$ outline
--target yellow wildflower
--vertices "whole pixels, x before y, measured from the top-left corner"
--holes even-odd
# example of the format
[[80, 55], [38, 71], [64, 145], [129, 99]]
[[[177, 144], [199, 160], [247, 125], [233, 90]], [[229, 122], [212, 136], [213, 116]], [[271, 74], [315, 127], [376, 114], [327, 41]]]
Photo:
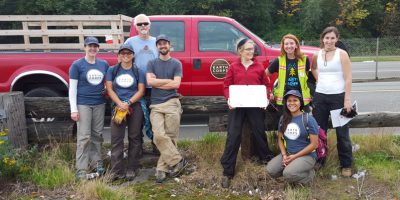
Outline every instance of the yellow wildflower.
[[0, 145], [4, 144], [6, 142], [4, 140], [0, 140]]
[[8, 134], [4, 131], [0, 131], [0, 136], [6, 136]]
[[12, 159], [10, 159], [8, 165], [10, 166], [14, 166], [16, 162], [16, 160]]

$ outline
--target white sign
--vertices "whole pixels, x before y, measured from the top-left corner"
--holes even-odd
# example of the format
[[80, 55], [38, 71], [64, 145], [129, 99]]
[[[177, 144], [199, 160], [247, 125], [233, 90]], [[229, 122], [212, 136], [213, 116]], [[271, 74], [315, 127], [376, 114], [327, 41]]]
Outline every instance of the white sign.
[[266, 86], [264, 85], [230, 85], [229, 88], [229, 103], [231, 107], [267, 107], [267, 106], [269, 102], [267, 97], [267, 93]]

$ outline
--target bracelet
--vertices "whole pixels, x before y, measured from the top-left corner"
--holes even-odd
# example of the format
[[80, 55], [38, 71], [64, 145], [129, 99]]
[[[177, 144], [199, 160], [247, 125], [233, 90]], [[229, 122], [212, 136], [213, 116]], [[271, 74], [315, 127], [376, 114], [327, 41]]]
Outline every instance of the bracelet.
[[130, 100], [126, 101], [123, 101], [128, 104], [128, 106], [132, 104]]

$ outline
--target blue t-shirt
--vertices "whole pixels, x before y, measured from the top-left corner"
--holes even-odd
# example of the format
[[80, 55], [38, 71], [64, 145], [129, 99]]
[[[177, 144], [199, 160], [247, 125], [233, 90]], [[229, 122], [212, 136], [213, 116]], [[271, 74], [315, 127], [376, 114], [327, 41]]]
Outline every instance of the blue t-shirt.
[[[106, 80], [108, 81], [112, 81], [113, 85], [113, 89], [115, 93], [116, 93], [120, 100], [125, 101], [129, 101], [130, 98], [134, 95], [135, 95], [138, 90], [138, 83], [144, 83], [145, 79], [145, 76], [143, 71], [139, 69], [138, 72], [138, 81], [134, 73], [134, 69], [132, 68], [128, 69], [124, 69], [120, 64], [116, 64], [116, 65], [112, 67], [107, 71]], [[117, 69], [117, 65], [119, 68], [115, 75], [114, 80], [113, 77], [113, 71]]]
[[[318, 135], [318, 125], [314, 117], [310, 115], [308, 115], [308, 124], [309, 130], [307, 133], [305, 126], [305, 122], [303, 123], [302, 115], [298, 115], [300, 116], [293, 117], [292, 120], [288, 125], [284, 134], [284, 138], [286, 142], [286, 146], [288, 153], [293, 154], [295, 154], [302, 150], [307, 146], [310, 144], [309, 134]], [[316, 159], [317, 157], [316, 152], [314, 151], [309, 154], [309, 155]], [[277, 131], [281, 132], [281, 127], [279, 127]], [[304, 118], [307, 119], [307, 117]]]
[[96, 59], [94, 64], [91, 64], [86, 61], [84, 57], [73, 62], [71, 66], [69, 71], [69, 75], [70, 79], [78, 80], [77, 91], [77, 105], [97, 105], [105, 103], [105, 99], [103, 94], [105, 89], [104, 85], [105, 75], [110, 65], [104, 60], [100, 59]]
[[[129, 44], [133, 49], [135, 54], [135, 62], [136, 66], [144, 72], [148, 71], [147, 70], [147, 65], [149, 61], [154, 59], [158, 57], [158, 50], [156, 46], [156, 38], [154, 37], [150, 37], [149, 39], [145, 40], [143, 39], [138, 36], [133, 36], [135, 37], [131, 37], [126, 40], [125, 44]], [[147, 81], [145, 81], [146, 85], [146, 87], [151, 87], [147, 85]]]

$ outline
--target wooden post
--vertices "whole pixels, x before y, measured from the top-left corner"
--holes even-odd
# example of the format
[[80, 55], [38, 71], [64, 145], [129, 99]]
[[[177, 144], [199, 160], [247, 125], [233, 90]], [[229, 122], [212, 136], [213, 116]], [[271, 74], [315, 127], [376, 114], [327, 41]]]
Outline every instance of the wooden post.
[[26, 149], [28, 144], [26, 125], [25, 111], [24, 104], [24, 97], [22, 92], [12, 92], [10, 93], [0, 93], [0, 109], [4, 110], [6, 117], [4, 120], [5, 128], [9, 129], [8, 130], [8, 137], [10, 142], [14, 148]]
[[48, 33], [46, 33], [48, 29], [47, 25], [47, 21], [42, 21], [40, 22], [41, 24], [41, 30], [43, 34], [42, 35], [42, 42], [45, 47], [46, 47], [44, 51], [46, 52], [50, 52], [50, 43]]
[[[28, 34], [24, 34], [24, 40], [25, 50], [30, 50], [29, 45], [30, 47], [30, 38]], [[24, 33], [25, 31], [28, 32], [29, 30], [28, 22], [22, 22], [23, 29]]]
[[84, 37], [83, 32], [84, 28], [83, 26], [83, 22], [79, 22], [78, 27], [79, 32], [80, 30], [79, 39], [79, 44], [82, 46], [79, 48], [83, 50], [84, 48]]

